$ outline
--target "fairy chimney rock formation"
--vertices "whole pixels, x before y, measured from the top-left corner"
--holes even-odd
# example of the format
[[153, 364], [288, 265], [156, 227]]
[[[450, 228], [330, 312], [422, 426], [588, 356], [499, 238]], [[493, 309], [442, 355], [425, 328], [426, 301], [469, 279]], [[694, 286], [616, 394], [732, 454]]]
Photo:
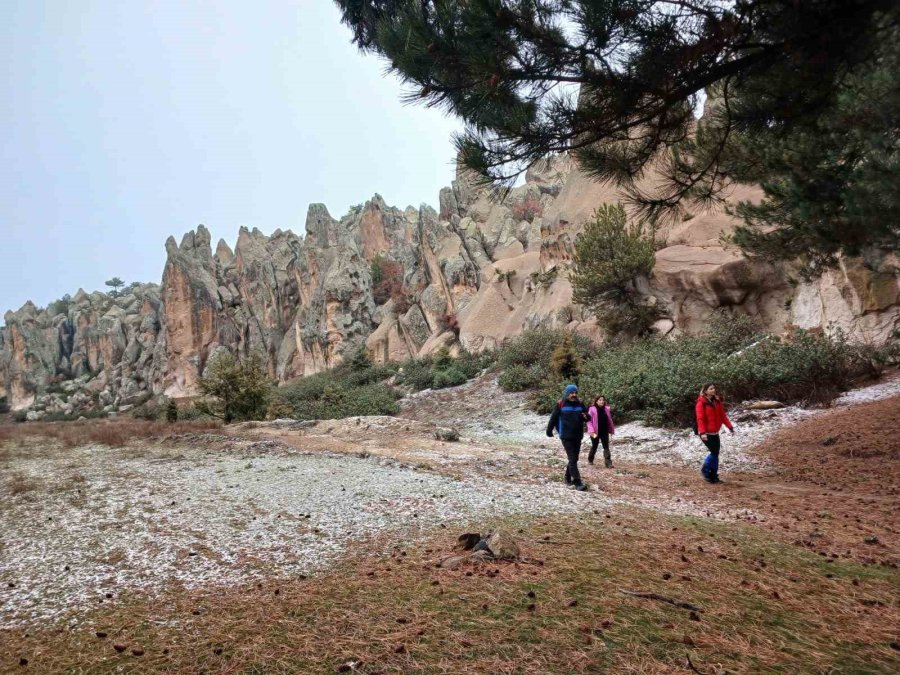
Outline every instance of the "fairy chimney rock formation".
[[[459, 166], [453, 184], [439, 192], [439, 207], [394, 208], [377, 195], [336, 220], [322, 203], [308, 206], [304, 236], [277, 229], [268, 236], [257, 229], [240, 228], [234, 250], [222, 239], [212, 251], [210, 232], [201, 224], [178, 242], [169, 236], [161, 284], [134, 284], [117, 293], [87, 293], [81, 289], [71, 298], [42, 309], [29, 302], [7, 315], [0, 333], [0, 390], [15, 409], [31, 408], [35, 416], [96, 405], [110, 411], [156, 395], [193, 396], [211, 354], [224, 347], [242, 358], [258, 353], [278, 382], [330, 368], [364, 345], [375, 360], [399, 360], [431, 352], [443, 345], [474, 350], [493, 347], [527, 328], [543, 325], [564, 326], [596, 337], [603, 331], [573, 303], [568, 276], [577, 236], [598, 205], [621, 201], [621, 193], [582, 174], [568, 156], [555, 156], [538, 162], [502, 201]], [[896, 253], [882, 252], [865, 261], [844, 259], [839, 267], [810, 282], [793, 280], [789, 267], [750, 259], [720, 244], [736, 223], [726, 212], [699, 212], [662, 233], [668, 244], [657, 252], [654, 272], [637, 287], [659, 311], [658, 332], [697, 331], [714, 310], [755, 316], [763, 326], [778, 333], [788, 325], [843, 331], [870, 342], [885, 342], [900, 328], [900, 278]], [[758, 189], [738, 185], [732, 200], [760, 198]], [[373, 273], [399, 270], [398, 277], [373, 283]]]

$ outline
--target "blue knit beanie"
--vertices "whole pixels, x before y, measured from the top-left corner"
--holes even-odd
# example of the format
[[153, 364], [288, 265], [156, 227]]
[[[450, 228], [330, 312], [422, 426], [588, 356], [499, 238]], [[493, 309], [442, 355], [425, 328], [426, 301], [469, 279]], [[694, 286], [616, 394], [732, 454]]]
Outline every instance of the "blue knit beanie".
[[570, 384], [565, 386], [564, 393], [564, 397], [567, 398], [570, 394], [578, 392], [578, 387], [574, 384]]

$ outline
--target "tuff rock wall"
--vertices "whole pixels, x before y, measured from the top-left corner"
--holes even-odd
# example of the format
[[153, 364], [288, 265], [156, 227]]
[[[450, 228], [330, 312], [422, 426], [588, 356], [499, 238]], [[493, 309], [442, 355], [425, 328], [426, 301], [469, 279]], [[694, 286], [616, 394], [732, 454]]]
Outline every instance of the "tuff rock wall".
[[[179, 242], [170, 236], [161, 284], [138, 284], [117, 295], [78, 291], [63, 312], [37, 308], [31, 303], [5, 315], [5, 327], [0, 330], [0, 386], [14, 409], [29, 408], [31, 418], [98, 405], [110, 412], [123, 410], [153, 395], [190, 396], [211, 354], [220, 349], [263, 355], [271, 376], [281, 382], [338, 364], [344, 355], [364, 344], [375, 360], [400, 359], [431, 352], [442, 345], [477, 350], [492, 347], [527, 328], [543, 324], [564, 325], [600, 339], [602, 330], [574, 304], [567, 274], [576, 235], [599, 204], [619, 201], [617, 192], [582, 175], [564, 155], [528, 172], [525, 183], [498, 202], [488, 191], [475, 189], [463, 172], [439, 196], [439, 213], [426, 206], [401, 210], [387, 206], [379, 195], [337, 221], [319, 203], [309, 206], [304, 237], [278, 230], [269, 235], [241, 228], [234, 250], [221, 240], [213, 251], [209, 233], [202, 225]], [[775, 333], [792, 326], [829, 331], [839, 328], [861, 340], [884, 343], [900, 328], [900, 275], [895, 253], [881, 252], [866, 260], [849, 259], [814, 282], [797, 282], [789, 268], [747, 258], [721, 244], [720, 236], [733, 228], [734, 220], [722, 212], [698, 212], [663, 233], [668, 246], [659, 250], [653, 276], [639, 281], [638, 290], [660, 313], [657, 332], [697, 331], [714, 310], [753, 315]], [[400, 264], [403, 294], [378, 305], [373, 294], [372, 263], [378, 255]], [[732, 200], [759, 198], [753, 188], [736, 188]]]

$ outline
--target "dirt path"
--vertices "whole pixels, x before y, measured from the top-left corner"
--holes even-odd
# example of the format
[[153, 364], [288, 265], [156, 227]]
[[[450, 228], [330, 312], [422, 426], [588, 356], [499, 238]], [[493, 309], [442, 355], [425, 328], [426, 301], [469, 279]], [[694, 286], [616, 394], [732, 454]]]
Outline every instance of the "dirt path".
[[[614, 471], [582, 461], [582, 473], [592, 490], [576, 497], [592, 509], [614, 502], [649, 506], [662, 512], [752, 523], [767, 528], [784, 540], [810, 549], [830, 559], [851, 558], [869, 564], [900, 564], [900, 456], [894, 430], [900, 426], [900, 378], [895, 374], [882, 381], [844, 394], [829, 410], [792, 407], [766, 411], [732, 410], [738, 434], [723, 436], [723, 484], [712, 486], [701, 481], [698, 471], [706, 450], [689, 430], [661, 430], [634, 423], [621, 425], [613, 441]], [[392, 457], [417, 468], [457, 477], [480, 477], [518, 483], [560, 485], [565, 462], [556, 442], [544, 436], [546, 417], [527, 411], [525, 395], [502, 392], [491, 375], [452, 389], [423, 392], [403, 401], [403, 410], [399, 418], [361, 418], [323, 422], [297, 430], [258, 427], [249, 433], [275, 438], [295, 447]], [[441, 442], [432, 435], [438, 426], [458, 428], [463, 436], [458, 443]]]

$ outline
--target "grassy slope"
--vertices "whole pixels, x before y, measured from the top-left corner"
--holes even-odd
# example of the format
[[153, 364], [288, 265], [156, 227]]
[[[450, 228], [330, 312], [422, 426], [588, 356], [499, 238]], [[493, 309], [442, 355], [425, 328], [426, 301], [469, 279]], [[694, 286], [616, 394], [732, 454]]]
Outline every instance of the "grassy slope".
[[[171, 590], [156, 599], [133, 597], [99, 608], [72, 630], [0, 633], [0, 670], [16, 670], [23, 656], [34, 672], [192, 672], [303, 673], [337, 672], [342, 663], [361, 659], [360, 673], [486, 673], [689, 672], [687, 656], [699, 672], [897, 672], [900, 668], [896, 626], [900, 624], [900, 576], [895, 569], [832, 561], [775, 541], [759, 528], [664, 516], [641, 509], [620, 507], [609, 513], [586, 513], [577, 522], [554, 520], [511, 524], [533, 563], [498, 563], [449, 571], [435, 568], [434, 561], [450, 550], [454, 535], [440, 531], [429, 543], [380, 556], [362, 552], [337, 570], [320, 577], [201, 592]], [[697, 605], [696, 615], [663, 602], [626, 596], [621, 590], [651, 591]], [[128, 647], [120, 655], [112, 645]]]

